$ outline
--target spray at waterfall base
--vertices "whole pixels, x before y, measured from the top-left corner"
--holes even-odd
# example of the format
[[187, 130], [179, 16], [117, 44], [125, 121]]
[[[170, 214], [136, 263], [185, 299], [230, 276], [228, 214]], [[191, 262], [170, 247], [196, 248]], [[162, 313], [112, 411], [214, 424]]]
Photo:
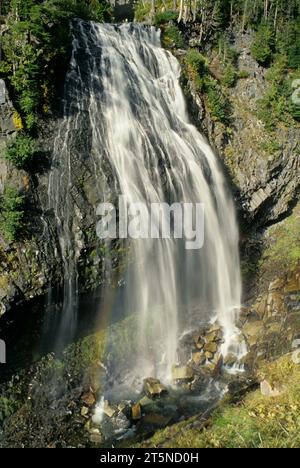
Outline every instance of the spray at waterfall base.
[[[164, 341], [156, 344], [161, 358], [144, 342], [144, 358], [140, 359], [139, 353], [134, 349], [124, 351], [122, 359], [118, 353], [114, 363], [115, 346], [119, 347], [119, 340], [113, 338], [107, 348], [112, 359], [104, 365], [107, 378], [104, 385], [105, 391], [101, 396], [93, 417], [93, 423], [99, 425], [110, 433], [105, 424], [105, 416], [112, 423], [116, 417], [115, 425], [127, 423], [121, 418], [116, 416], [118, 412], [117, 408], [122, 407], [126, 414], [133, 412], [133, 421], [138, 422], [143, 412], [147, 412], [143, 406], [148, 406], [148, 415], [154, 410], [163, 416], [166, 408], [174, 407], [179, 398], [185, 401], [183, 417], [198, 411], [219, 400], [226, 391], [227, 379], [219, 380], [223, 368], [228, 375], [243, 371], [243, 358], [248, 352], [239, 330], [235, 327], [231, 330], [223, 330], [218, 321], [218, 313], [214, 318], [208, 317], [201, 327], [193, 328], [199, 322], [199, 316], [204, 317], [203, 313], [195, 304], [194, 309], [187, 314], [192, 319], [190, 325], [183, 324], [181, 334], [177, 337], [178, 345], [176, 352], [176, 360], [170, 369], [165, 361]], [[205, 248], [205, 208], [203, 204], [186, 204], [174, 203], [170, 206], [166, 203], [158, 204], [130, 203], [125, 196], [120, 196], [118, 207], [108, 203], [98, 205], [97, 215], [101, 217], [97, 224], [97, 236], [104, 241], [110, 241], [117, 238], [128, 239], [133, 242], [151, 239], [171, 241], [181, 239], [186, 249], [191, 251]], [[135, 328], [135, 319], [130, 322], [130, 330], [134, 330], [132, 342], [134, 343], [139, 330]], [[164, 333], [167, 340], [168, 329]], [[132, 399], [136, 402], [132, 407]], [[237, 317], [240, 310], [236, 310]], [[168, 421], [162, 417], [161, 421]]]
[[[170, 205], [166, 203], [153, 203], [131, 202], [126, 196], [122, 195], [118, 197], [118, 206], [116, 207], [111, 203], [101, 203], [97, 208], [96, 212], [100, 219], [97, 223], [96, 229], [98, 238], [104, 241], [116, 239], [128, 239], [132, 242], [150, 239], [175, 241], [182, 239], [185, 250], [197, 250], [205, 248], [205, 207], [203, 203], [174, 203]], [[234, 326], [223, 330], [223, 336], [220, 351], [222, 356], [226, 357], [229, 353], [236, 355], [238, 359], [242, 359], [247, 351], [241, 338], [239, 330]], [[187, 330], [186, 323], [181, 331], [182, 338], [192, 330]], [[164, 379], [172, 379], [168, 371], [164, 370], [163, 375]], [[211, 325], [218, 321], [218, 313], [210, 321]], [[238, 317], [239, 311], [237, 305], [236, 316]], [[235, 370], [240, 370], [242, 366], [237, 366]], [[192, 318], [197, 324], [197, 317]], [[162, 356], [165, 354], [161, 349]]]

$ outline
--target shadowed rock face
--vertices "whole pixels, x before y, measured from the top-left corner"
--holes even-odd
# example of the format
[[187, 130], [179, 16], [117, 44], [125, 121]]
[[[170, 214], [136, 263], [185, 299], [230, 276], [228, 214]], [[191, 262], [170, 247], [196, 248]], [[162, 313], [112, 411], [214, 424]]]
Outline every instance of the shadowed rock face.
[[113, 8], [115, 21], [119, 23], [125, 21], [132, 22], [134, 19], [135, 11], [134, 13], [135, 4], [138, 3], [134, 0], [110, 0], [110, 4], [111, 4]]

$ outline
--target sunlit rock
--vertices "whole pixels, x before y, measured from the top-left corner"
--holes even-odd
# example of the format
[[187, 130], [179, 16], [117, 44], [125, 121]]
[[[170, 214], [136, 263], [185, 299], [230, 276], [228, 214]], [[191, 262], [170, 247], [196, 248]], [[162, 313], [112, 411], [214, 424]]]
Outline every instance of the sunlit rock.
[[167, 393], [167, 389], [166, 388], [159, 380], [153, 378], [149, 378], [144, 380], [144, 390], [146, 394], [149, 398], [153, 398], [160, 397]]
[[172, 377], [173, 381], [189, 381], [193, 379], [194, 377], [194, 371], [188, 366], [173, 366], [172, 369]]

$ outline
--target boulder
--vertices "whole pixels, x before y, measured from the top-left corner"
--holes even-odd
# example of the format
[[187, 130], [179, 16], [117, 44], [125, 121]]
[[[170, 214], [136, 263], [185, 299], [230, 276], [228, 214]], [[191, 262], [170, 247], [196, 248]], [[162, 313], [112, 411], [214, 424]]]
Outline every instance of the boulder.
[[111, 405], [110, 405], [108, 401], [105, 401], [104, 404], [103, 410], [104, 414], [110, 418], [114, 417], [117, 414], [118, 410], [115, 406]]
[[87, 418], [87, 417], [89, 413], [89, 408], [88, 408], [85, 406], [84, 405], [81, 409], [80, 413], [81, 415], [82, 416], [86, 418]]
[[[219, 355], [215, 366], [212, 372], [212, 375], [213, 379], [217, 379], [221, 374], [224, 361], [224, 359], [222, 355]], [[216, 358], [216, 355], [215, 356]]]
[[141, 405], [138, 403], [134, 405], [133, 405], [131, 409], [132, 416], [132, 420], [135, 421], [137, 421], [141, 419], [142, 415], [141, 409]]
[[81, 397], [81, 398], [84, 403], [89, 407], [93, 406], [96, 402], [96, 400], [94, 395], [91, 391], [86, 393]]
[[169, 423], [172, 418], [172, 417], [156, 413], [149, 413], [151, 414], [147, 414], [143, 419], [143, 422], [146, 424], [152, 425], [158, 427], [165, 427]]
[[205, 354], [206, 359], [208, 360], [212, 360], [214, 358], [214, 354], [208, 351], [206, 351]]
[[263, 380], [260, 385], [261, 393], [263, 396], [270, 397], [276, 397], [280, 396], [285, 393], [287, 389], [283, 386], [278, 384], [272, 385], [266, 380]]
[[193, 352], [192, 359], [193, 363], [197, 365], [204, 365], [206, 361], [206, 358], [204, 353], [202, 352], [195, 352], [194, 354]]
[[149, 398], [157, 398], [162, 396], [168, 393], [167, 389], [166, 388], [158, 379], [153, 378], [149, 378], [144, 380], [144, 390], [146, 394]]
[[205, 339], [206, 343], [217, 342], [221, 341], [222, 339], [222, 335], [221, 330], [213, 330], [215, 331], [210, 331], [206, 334]]
[[224, 365], [228, 367], [232, 367], [238, 362], [238, 358], [235, 354], [229, 353], [224, 359]]
[[202, 336], [203, 335], [198, 334], [196, 335], [195, 335], [193, 339], [196, 347], [197, 349], [202, 350], [204, 346], [205, 342], [205, 341]]
[[172, 377], [173, 381], [189, 381], [193, 380], [194, 376], [194, 371], [188, 366], [178, 366], [174, 365], [172, 368]]
[[217, 352], [218, 348], [218, 344], [214, 342], [210, 342], [206, 343], [204, 347], [204, 351], [207, 352], [214, 354]]
[[142, 408], [145, 407], [149, 406], [153, 404], [153, 402], [149, 397], [145, 396], [139, 401], [139, 403]]

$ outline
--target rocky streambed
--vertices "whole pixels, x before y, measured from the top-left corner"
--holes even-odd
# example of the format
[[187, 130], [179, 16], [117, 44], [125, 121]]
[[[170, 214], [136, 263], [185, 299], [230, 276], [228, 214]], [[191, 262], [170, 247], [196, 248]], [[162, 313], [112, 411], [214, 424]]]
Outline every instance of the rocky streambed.
[[225, 360], [221, 357], [220, 350], [223, 340], [221, 328], [217, 324], [203, 326], [182, 336], [178, 352], [178, 363], [172, 367], [172, 381], [167, 384], [151, 376], [145, 378], [140, 387], [133, 392], [130, 398], [117, 398], [106, 383], [114, 380], [109, 368], [109, 354], [107, 350], [107, 336], [113, 336], [120, 348], [120, 356], [125, 353], [124, 343], [130, 343], [134, 330], [132, 319], [126, 319], [96, 333], [85, 336], [67, 347], [60, 355], [48, 354], [22, 366], [9, 377], [3, 379], [0, 389], [0, 447], [79, 447], [112, 446], [125, 440], [143, 440], [159, 429], [187, 419], [196, 414], [200, 417], [215, 408], [226, 392], [237, 393], [246, 389], [253, 383], [247, 374], [232, 375], [227, 371], [235, 364], [232, 356]]

